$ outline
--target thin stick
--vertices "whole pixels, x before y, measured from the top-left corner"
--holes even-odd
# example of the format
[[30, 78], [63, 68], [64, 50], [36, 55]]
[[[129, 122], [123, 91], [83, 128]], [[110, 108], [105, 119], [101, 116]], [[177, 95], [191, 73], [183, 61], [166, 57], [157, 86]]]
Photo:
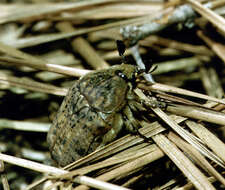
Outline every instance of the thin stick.
[[[156, 149], [152, 152], [148, 154], [138, 158], [124, 165], [99, 176], [95, 179], [106, 181], [110, 181], [109, 180], [113, 179], [119, 175], [119, 176], [123, 174], [129, 173], [131, 171], [144, 166], [145, 165], [154, 161], [164, 156], [163, 152], [157, 147], [154, 148]], [[85, 190], [89, 189], [88, 187], [81, 185], [83, 186], [79, 186], [73, 190]]]
[[1, 172], [0, 176], [1, 174], [1, 179], [3, 187], [4, 190], [10, 190], [10, 189], [7, 177], [4, 171], [5, 170], [4, 163], [1, 159], [0, 162], [0, 174]]
[[214, 97], [219, 98], [221, 99], [224, 95], [223, 86], [222, 88], [221, 81], [218, 76], [217, 73], [213, 67], [207, 68], [207, 69], [204, 67], [200, 67], [200, 72], [201, 80], [206, 91], [209, 96], [213, 96]]
[[199, 30], [197, 33], [198, 36], [213, 50], [216, 54], [216, 55], [222, 59], [225, 65], [225, 45], [221, 43], [217, 42], [206, 36], [203, 32], [204, 31]]
[[171, 104], [167, 106], [166, 110], [171, 113], [179, 115], [185, 117], [196, 119], [212, 123], [220, 125], [225, 125], [225, 114], [221, 112], [208, 109], [206, 109], [196, 106], [183, 105], [175, 104]]
[[[41, 70], [58, 73], [66, 75], [71, 76], [79, 77], [84, 75], [92, 71], [90, 70], [82, 69], [69, 67], [67, 66], [59, 65], [48, 63], [47, 62], [40, 59], [36, 60], [28, 58], [30, 57], [25, 57], [22, 55], [20, 55], [12, 53], [11, 56], [16, 56], [14, 57], [23, 58], [21, 59], [23, 60], [14, 58], [6, 57], [0, 57], [0, 59], [1, 63], [5, 63], [14, 65], [19, 66], [26, 66], [40, 70]], [[33, 55], [32, 57], [34, 58]], [[14, 50], [16, 50], [15, 48]], [[9, 51], [11, 51], [10, 49]], [[6, 51], [5, 53], [7, 53]]]
[[221, 7], [225, 4], [225, 0], [213, 0], [215, 1], [211, 1], [207, 3], [207, 5], [208, 7], [208, 3], [209, 5], [208, 9], [209, 8], [213, 9]]
[[[68, 171], [50, 166], [27, 160], [15, 157], [0, 153], [0, 160], [2, 160], [8, 163], [9, 163], [22, 167], [30, 169], [43, 173], [47, 173], [53, 175], [59, 175], [68, 173]], [[101, 189], [106, 190], [127, 190], [127, 188], [125, 188], [115, 185], [100, 181], [86, 176], [78, 176], [74, 178], [74, 182], [91, 186], [92, 187]]]
[[[156, 108], [151, 108], [154, 113], [158, 116], [168, 125], [175, 131], [183, 138], [192, 145], [204, 155], [212, 160], [218, 164], [222, 167], [225, 168], [224, 162], [217, 156], [205, 147], [196, 137], [181, 127], [175, 122], [165, 113], [159, 108], [158, 107]], [[149, 101], [148, 99], [143, 93], [140, 89], [136, 89], [135, 92], [135, 93], [145, 101], [147, 102]]]
[[2, 181], [3, 187], [4, 190], [10, 190], [9, 184], [8, 181], [6, 174], [1, 174]]
[[168, 138], [172, 141], [182, 150], [190, 155], [193, 160], [203, 169], [216, 178], [224, 185], [225, 185], [225, 180], [221, 174], [216, 171], [213, 167], [198, 151], [192, 146], [186, 142], [174, 133], [169, 131]]
[[207, 179], [199, 170], [196, 166], [194, 166], [192, 162], [187, 158], [185, 156], [171, 141], [163, 135], [162, 134], [158, 134], [153, 137], [153, 139], [157, 144], [170, 158], [185, 175], [194, 185], [197, 189], [202, 190], [208, 190], [210, 189], [215, 190], [215, 188], [209, 183]]
[[201, 139], [202, 139], [202, 141], [216, 153], [224, 162], [225, 164], [225, 144], [212, 133], [210, 131], [200, 124], [192, 121], [186, 121], [187, 126]]
[[[87, 62], [90, 65], [95, 69], [102, 69], [110, 67], [108, 63], [104, 61], [104, 59], [99, 56], [95, 50], [89, 43], [88, 41], [81, 37], [76, 37], [78, 38], [73, 39], [71, 43], [74, 50], [75, 51], [79, 53]], [[70, 32], [75, 31], [75, 30], [72, 25], [68, 22], [65, 22], [58, 24], [58, 27], [61, 31], [66, 32]]]
[[8, 155], [0, 153], [0, 160], [4, 161], [5, 162], [9, 163], [22, 167], [26, 168], [31, 169], [38, 172], [51, 174], [52, 175], [56, 175], [63, 174], [67, 173], [67, 171], [57, 168], [50, 166], [49, 166], [35, 162], [23, 159]]
[[76, 169], [66, 174], [59, 176], [59, 178], [68, 179], [69, 179], [74, 176], [79, 175], [84, 175], [88, 173], [92, 172], [101, 168], [109, 167], [110, 166], [122, 164], [126, 162], [129, 162], [133, 160], [143, 156], [151, 152], [155, 151], [156, 147], [154, 144], [149, 145], [145, 146], [147, 145], [143, 143], [141, 144], [124, 150], [124, 151], [117, 154], [107, 159], [93, 164]]
[[9, 85], [10, 86], [15, 86], [31, 90], [40, 92], [52, 94], [61, 96], [65, 96], [67, 92], [67, 89], [63, 88], [56, 87], [52, 85], [42, 83], [30, 80], [26, 78], [22, 78], [9, 76], [3, 73], [0, 73], [0, 83]]
[[[68, 38], [85, 34], [102, 30], [104, 30], [112, 28], [117, 28], [123, 25], [131, 24], [136, 23], [140, 23], [147, 22], [145, 21], [151, 19], [156, 16], [153, 14], [145, 16], [136, 18], [135, 18], [119, 21], [114, 22], [101, 25], [87, 28], [83, 29], [83, 28], [72, 32], [62, 33], [45, 34], [33, 37], [26, 38], [26, 42], [25, 42], [21, 40], [23, 42], [18, 42], [17, 44], [13, 44], [17, 47], [23, 48], [50, 42], [62, 39]], [[162, 10], [163, 13], [168, 12], [168, 10]]]
[[60, 3], [54, 4], [50, 3], [46, 3], [43, 5], [36, 4], [30, 5], [26, 7], [26, 11], [24, 8], [25, 5], [20, 6], [16, 5], [13, 10], [8, 11], [8, 14], [4, 15], [5, 14], [0, 15], [0, 24], [6, 23], [7, 22], [11, 22], [25, 19], [38, 18], [46, 16], [46, 14], [51, 15], [65, 11], [73, 9], [77, 9], [79, 10], [85, 7], [97, 5], [107, 3], [117, 2], [117, 0], [94, 0], [90, 2], [88, 0], [86, 3], [86, 1], [70, 3]]
[[172, 93], [184, 95], [194, 97], [203, 99], [216, 102], [218, 103], [225, 104], [225, 101], [220, 99], [205, 95], [200, 93], [194, 92], [187, 90], [171, 86], [163, 84], [157, 83], [155, 83], [148, 86], [147, 86], [143, 84], [138, 84], [138, 87], [142, 89], [149, 90], [158, 91], [156, 90], [160, 91]]
[[[144, 38], [150, 35], [150, 34], [154, 34], [162, 30], [172, 24], [185, 22], [189, 19], [195, 17], [196, 15], [194, 11], [191, 6], [187, 5], [183, 5], [176, 8], [174, 11], [170, 11], [170, 14], [166, 15], [164, 14], [166, 13], [157, 14], [157, 18], [154, 19], [156, 20], [149, 20], [149, 23], [138, 26], [132, 26], [130, 25], [125, 27], [121, 29], [121, 33], [125, 41], [131, 46], [137, 43], [139, 40]], [[165, 16], [169, 17], [168, 18], [166, 23], [164, 20], [165, 20]]]
[[158, 108], [153, 108], [155, 109], [151, 109], [161, 118], [174, 130], [183, 138], [197, 149], [204, 155], [212, 160], [218, 164], [222, 167], [225, 168], [225, 165], [223, 161], [217, 156], [203, 145], [196, 140], [195, 136], [194, 136], [190, 133], [182, 128], [167, 116], [162, 110]]
[[194, 67], [196, 67], [204, 63], [203, 62], [202, 60], [201, 62], [201, 58], [196, 56], [192, 56], [194, 57], [187, 58], [183, 58], [175, 60], [169, 61], [167, 61], [156, 63], [155, 62], [153, 66], [157, 66], [157, 69], [152, 73], [155, 75], [156, 75], [173, 71], [183, 70], [187, 68]]
[[[176, 190], [190, 190], [194, 188], [193, 184], [190, 182], [187, 183], [187, 184], [181, 187], [176, 188]], [[208, 177], [208, 181], [211, 183], [213, 183], [217, 180], [213, 177]]]
[[154, 35], [152, 35], [140, 41], [140, 45], [147, 46], [151, 45], [151, 46], [155, 44], [162, 46], [168, 47], [171, 48], [178, 50], [180, 50], [192, 53], [202, 55], [212, 56], [213, 54], [213, 52], [205, 46], [203, 45], [194, 45], [178, 41], [165, 38]]
[[4, 119], [0, 119], [0, 129], [4, 129], [4, 128], [8, 129], [12, 129], [25, 131], [40, 132], [48, 132], [49, 129], [51, 124], [49, 123], [32, 122], [24, 121], [19, 121]]
[[213, 11], [199, 3], [198, 1], [194, 0], [186, 0], [187, 2], [191, 4], [194, 9], [200, 14], [208, 20], [214, 25], [220, 29], [224, 34], [225, 32], [225, 19], [219, 15], [213, 12]]

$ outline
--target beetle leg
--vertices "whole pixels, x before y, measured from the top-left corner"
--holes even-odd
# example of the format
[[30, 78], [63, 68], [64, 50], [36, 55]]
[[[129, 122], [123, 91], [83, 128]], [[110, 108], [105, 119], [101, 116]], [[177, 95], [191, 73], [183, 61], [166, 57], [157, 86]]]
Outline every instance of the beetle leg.
[[161, 101], [160, 101], [155, 97], [151, 96], [147, 96], [148, 98], [148, 100], [145, 100], [141, 99], [140, 102], [143, 106], [154, 108], [159, 107], [157, 108], [165, 109], [167, 105], [166, 104], [165, 102]]
[[137, 134], [139, 124], [136, 119], [135, 119], [131, 110], [129, 106], [126, 106], [123, 111], [123, 112], [125, 116], [125, 122], [126, 128], [129, 132], [133, 134]]
[[146, 111], [146, 109], [143, 105], [143, 104], [135, 100], [129, 100], [128, 103], [128, 105], [132, 111], [136, 112], [141, 111]]
[[131, 83], [128, 83], [129, 91], [128, 89], [127, 95], [128, 103], [129, 107], [133, 110], [137, 110], [138, 108], [138, 111], [146, 111], [146, 108], [145, 110], [144, 106], [148, 107], [157, 108], [155, 107], [164, 108], [166, 107], [166, 104], [164, 102], [160, 101], [157, 100], [157, 98], [152, 96], [148, 95], [148, 101], [144, 100], [143, 100], [136, 95], [133, 91], [133, 89]]
[[118, 134], [121, 130], [123, 126], [123, 119], [121, 114], [116, 114], [114, 119], [113, 122], [112, 127], [103, 137], [102, 143], [101, 143], [100, 147], [105, 145], [106, 144], [113, 141], [117, 136]]
[[133, 87], [131, 83], [126, 84], [128, 85], [128, 89], [126, 98], [129, 100], [133, 100], [137, 99], [137, 95], [133, 92]]
[[125, 116], [124, 124], [125, 124], [127, 130], [132, 134], [140, 136], [142, 138], [147, 142], [148, 142], [151, 140], [139, 132], [139, 130], [138, 130], [140, 125], [138, 121], [134, 118], [133, 114], [129, 106], [126, 106], [124, 110], [123, 111], [123, 112]]

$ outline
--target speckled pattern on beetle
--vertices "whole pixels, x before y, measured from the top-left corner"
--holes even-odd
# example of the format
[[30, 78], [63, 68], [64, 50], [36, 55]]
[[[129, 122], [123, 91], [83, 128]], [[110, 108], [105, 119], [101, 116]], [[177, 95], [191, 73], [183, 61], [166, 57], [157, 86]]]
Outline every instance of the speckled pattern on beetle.
[[91, 72], [80, 78], [69, 90], [48, 133], [47, 139], [52, 157], [59, 165], [64, 166], [92, 152], [98, 148], [108, 143], [113, 141], [124, 125], [129, 131], [134, 131], [138, 128], [138, 123], [133, 116], [132, 111], [139, 110], [143, 108], [141, 104], [133, 90], [136, 84], [136, 80], [140, 75], [140, 69], [136, 66], [125, 64], [120, 64], [122, 65], [113, 66], [107, 69]]

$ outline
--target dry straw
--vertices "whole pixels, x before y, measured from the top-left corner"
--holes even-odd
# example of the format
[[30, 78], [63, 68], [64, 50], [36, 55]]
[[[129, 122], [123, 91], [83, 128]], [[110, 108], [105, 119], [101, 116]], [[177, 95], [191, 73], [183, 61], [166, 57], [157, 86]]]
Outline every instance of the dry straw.
[[[23, 25], [14, 40], [0, 42], [0, 65], [9, 68], [16, 67], [10, 72], [0, 71], [0, 87], [13, 92], [12, 87], [17, 87], [52, 95], [65, 96], [70, 85], [66, 86], [60, 81], [63, 77], [51, 81], [55, 85], [46, 83], [41, 76], [38, 81], [25, 69], [32, 68], [32, 72], [48, 71], [58, 73], [67, 76], [80, 77], [94, 70], [108, 68], [113, 61], [119, 57], [113, 44], [115, 39], [124, 39], [127, 46], [135, 46], [128, 50], [128, 54], [132, 54], [137, 62], [143, 63], [140, 53], [151, 57], [149, 47], [155, 50], [161, 60], [153, 63], [159, 67], [153, 74], [162, 78], [169, 73], [171, 81], [175, 83], [179, 75], [182, 80], [179, 84], [196, 79], [202, 82], [207, 95], [166, 84], [139, 81], [135, 93], [148, 105], [152, 100], [152, 95], [159, 101], [163, 100], [166, 105], [163, 110], [158, 107], [146, 107], [147, 112], [145, 120], [140, 121], [140, 133], [150, 139], [147, 143], [141, 137], [128, 134], [63, 168], [54, 167], [0, 153], [0, 166], [3, 188], [10, 189], [7, 178], [7, 171], [4, 167], [4, 162], [27, 168], [34, 171], [43, 173], [45, 176], [27, 186], [26, 190], [34, 188], [38, 185], [51, 181], [45, 189], [52, 189], [58, 187], [65, 189], [67, 185], [72, 189], [71, 183], [79, 183], [74, 189], [87, 189], [91, 187], [101, 189], [128, 189], [130, 185], [137, 183], [145, 177], [142, 170], [151, 166], [153, 162], [167, 155], [190, 181], [185, 185], [176, 189], [185, 189], [194, 187], [201, 190], [216, 189], [213, 183], [217, 180], [225, 186], [225, 181], [220, 172], [225, 166], [225, 145], [214, 133], [209, 130], [213, 126], [225, 126], [224, 106], [225, 102], [222, 98], [224, 94], [223, 87], [224, 82], [220, 77], [216, 65], [211, 65], [208, 69], [208, 64], [212, 62], [214, 56], [218, 56], [224, 65], [225, 59], [224, 55], [225, 49], [223, 44], [215, 40], [212, 36], [207, 34], [207, 30], [201, 22], [194, 23], [194, 19], [198, 17], [198, 12], [203, 19], [213, 24], [221, 34], [225, 34], [225, 19], [217, 13], [217, 8], [224, 6], [225, 1], [214, 1], [207, 4], [203, 4], [196, 0], [186, 0], [188, 4], [180, 5], [176, 0], [165, 4], [161, 2], [127, 0], [123, 1], [107, 0], [94, 0], [69, 3], [54, 3], [21, 5], [20, 4], [0, 5], [6, 11], [0, 12], [0, 22], [3, 27], [5, 23]], [[70, 39], [64, 42], [71, 48], [69, 53], [83, 66], [79, 67], [68, 65], [55, 64], [47, 61], [43, 55], [36, 56], [31, 53], [26, 53], [24, 49], [32, 50], [36, 45], [48, 46], [50, 42], [54, 43], [63, 39]], [[192, 20], [191, 24], [198, 25], [199, 29], [196, 34], [203, 43], [199, 45], [179, 41], [176, 36], [172, 39], [157, 34], [173, 24], [189, 25], [190, 18]], [[47, 132], [50, 123], [42, 122], [39, 117], [37, 122], [0, 119], [0, 128], [37, 132]], [[31, 27], [30, 23], [40, 23], [36, 27], [37, 35], [26, 35], [25, 30]], [[161, 189], [165, 187], [170, 188], [178, 184], [175, 178], [171, 177], [169, 182], [161, 185]], [[14, 69], [24, 73], [30, 75], [27, 79], [13, 75]], [[115, 185], [110, 182], [116, 183], [126, 177], [127, 181], [123, 182], [123, 186]], [[57, 32], [52, 33], [52, 25]], [[207, 104], [202, 104], [202, 100], [207, 101]], [[65, 56], [61, 52], [58, 57]], [[12, 31], [16, 30], [14, 25]]]

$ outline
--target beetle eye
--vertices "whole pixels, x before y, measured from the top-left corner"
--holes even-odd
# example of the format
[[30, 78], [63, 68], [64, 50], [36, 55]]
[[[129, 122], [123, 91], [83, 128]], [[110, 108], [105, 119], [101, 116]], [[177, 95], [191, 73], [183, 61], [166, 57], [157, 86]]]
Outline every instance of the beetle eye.
[[114, 73], [123, 79], [127, 81], [129, 79], [127, 77], [122, 71], [118, 70]]

